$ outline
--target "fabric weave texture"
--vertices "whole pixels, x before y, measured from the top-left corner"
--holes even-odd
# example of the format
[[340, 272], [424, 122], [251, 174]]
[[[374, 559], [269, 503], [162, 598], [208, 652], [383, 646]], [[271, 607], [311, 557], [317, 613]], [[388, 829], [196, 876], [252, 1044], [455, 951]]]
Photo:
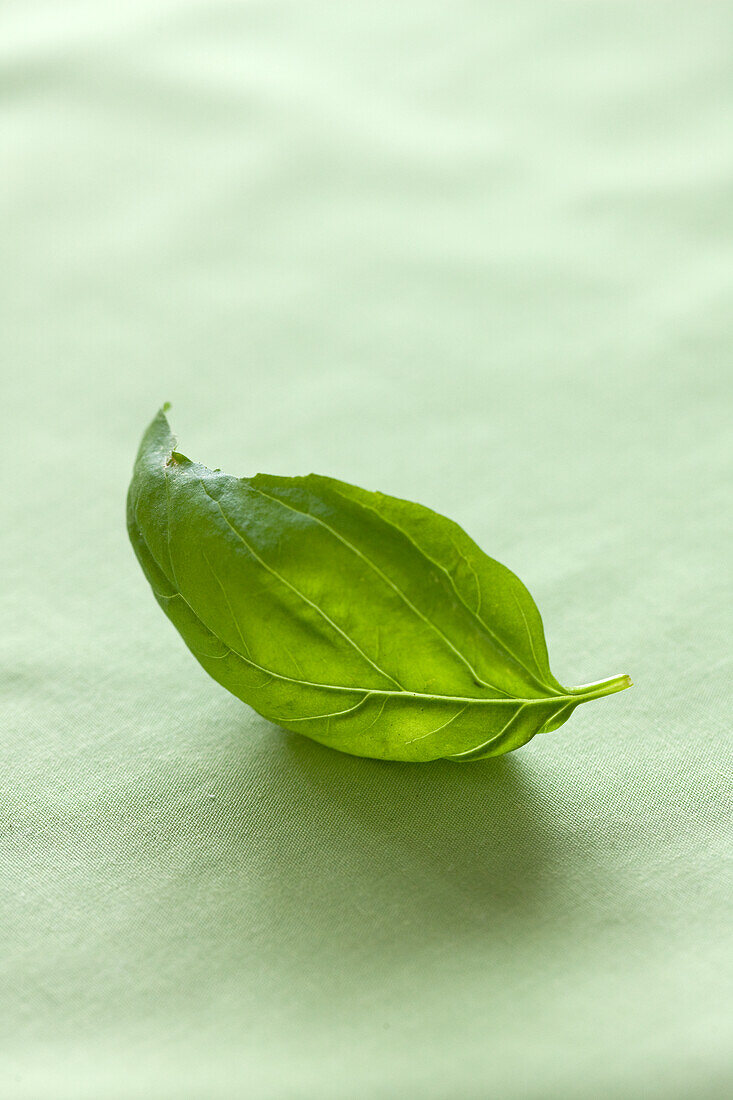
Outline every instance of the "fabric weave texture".
[[[4, 485], [0, 567], [0, 776], [0, 1095], [5, 1100], [398, 1100], [588, 1100], [715, 1100], [733, 1092], [730, 671], [731, 297], [733, 291], [731, 6], [699, 3], [242, 3], [136, 0], [122, 5], [32, 0], [0, 10], [4, 165], [0, 185], [5, 241], [1, 300]], [[474, 764], [399, 765], [351, 758], [272, 727], [205, 676], [156, 605], [126, 539], [124, 498], [140, 434], [164, 399], [186, 454], [234, 474], [318, 472], [421, 502], [448, 515], [527, 584], [543, 615], [553, 672], [569, 685], [629, 672], [634, 689], [580, 708], [567, 724], [506, 758]]]

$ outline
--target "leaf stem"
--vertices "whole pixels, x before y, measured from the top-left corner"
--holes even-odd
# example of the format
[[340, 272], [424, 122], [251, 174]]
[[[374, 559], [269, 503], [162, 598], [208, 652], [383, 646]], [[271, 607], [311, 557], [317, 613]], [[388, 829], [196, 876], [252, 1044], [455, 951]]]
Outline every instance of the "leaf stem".
[[613, 677], [606, 680], [595, 682], [571, 689], [567, 689], [570, 694], [582, 696], [584, 700], [598, 698], [622, 691], [632, 686], [633, 682], [629, 676], [625, 674]]

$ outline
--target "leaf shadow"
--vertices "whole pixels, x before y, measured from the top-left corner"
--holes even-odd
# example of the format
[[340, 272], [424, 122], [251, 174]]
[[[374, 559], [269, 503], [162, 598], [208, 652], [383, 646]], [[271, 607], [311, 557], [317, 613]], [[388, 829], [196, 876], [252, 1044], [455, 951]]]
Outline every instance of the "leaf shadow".
[[463, 765], [444, 761], [427, 764], [388, 763], [352, 757], [269, 727], [253, 753], [240, 758], [244, 770], [224, 810], [230, 857], [241, 867], [249, 912], [255, 899], [269, 944], [276, 942], [281, 966], [283, 953], [321, 951], [336, 929], [340, 945], [378, 944], [381, 957], [399, 959], [407, 937], [423, 949], [468, 937], [518, 938], [533, 924], [546, 922], [554, 894], [562, 888], [557, 875], [558, 857], [551, 803], [542, 799], [521, 760], [506, 757]]

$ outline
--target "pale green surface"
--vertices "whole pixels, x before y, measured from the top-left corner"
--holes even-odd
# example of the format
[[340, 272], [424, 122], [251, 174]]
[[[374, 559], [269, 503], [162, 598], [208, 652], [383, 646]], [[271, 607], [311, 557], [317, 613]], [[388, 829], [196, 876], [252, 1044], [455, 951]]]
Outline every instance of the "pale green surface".
[[[1, 855], [0, 1092], [4, 1100], [241, 1097], [274, 1100], [705, 1098], [731, 1094], [732, 1066], [728, 533], [732, 319], [733, 11], [728, 3], [348, 4], [146, 3], [5, 3], [0, 11], [3, 82], [3, 426]], [[636, 687], [587, 709], [508, 759], [476, 765], [389, 765], [349, 758], [270, 727], [200, 671], [153, 601], [126, 539], [123, 500], [142, 424], [168, 398], [191, 455], [234, 472], [325, 473], [423, 502], [450, 515], [526, 581], [542, 610], [555, 674], [569, 684], [628, 670]]]

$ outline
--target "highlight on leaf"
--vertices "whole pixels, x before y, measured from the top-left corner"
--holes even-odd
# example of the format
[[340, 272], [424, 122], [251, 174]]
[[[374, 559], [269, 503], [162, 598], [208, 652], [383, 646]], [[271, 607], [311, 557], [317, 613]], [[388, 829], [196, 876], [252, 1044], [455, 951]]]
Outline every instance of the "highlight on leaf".
[[272, 722], [347, 753], [389, 760], [426, 761], [442, 758], [466, 762], [508, 752], [563, 724], [579, 704], [618, 692], [632, 684], [625, 674], [577, 688], [564, 688], [551, 672], [541, 617], [530, 593], [516, 575], [483, 552], [457, 524], [423, 506], [322, 476], [236, 478], [193, 462], [176, 450], [164, 406], [147, 429], [139, 450], [128, 495], [127, 520], [131, 543], [157, 600], [201, 665], [215, 680]]

